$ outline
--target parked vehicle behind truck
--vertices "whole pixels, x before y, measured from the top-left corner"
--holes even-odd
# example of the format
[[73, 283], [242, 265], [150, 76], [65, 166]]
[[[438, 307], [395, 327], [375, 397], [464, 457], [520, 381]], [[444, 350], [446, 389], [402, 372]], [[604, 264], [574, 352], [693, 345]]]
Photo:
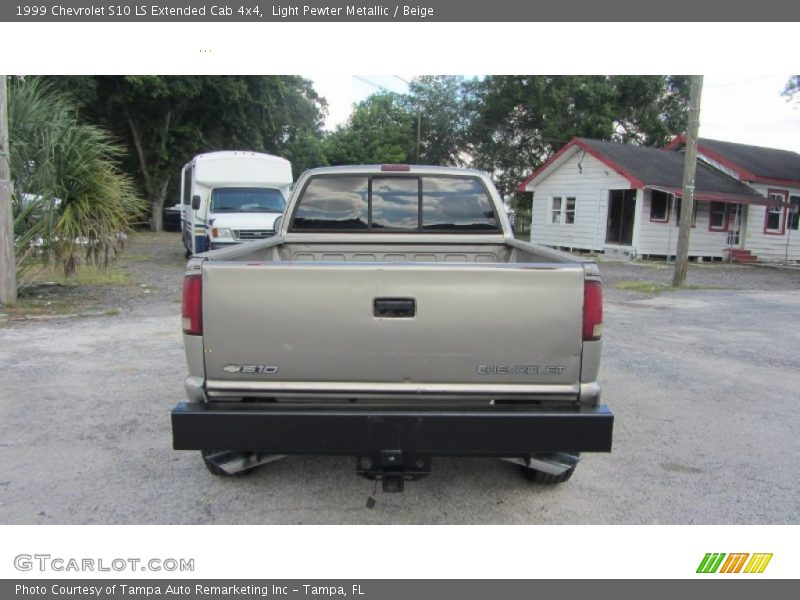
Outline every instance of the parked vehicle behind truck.
[[382, 480], [386, 491], [402, 490], [403, 482], [429, 473], [433, 456], [493, 456], [516, 461], [531, 480], [550, 484], [569, 479], [582, 452], [607, 452], [611, 449], [613, 414], [600, 401], [599, 372], [602, 329], [601, 281], [595, 263], [514, 238], [500, 198], [488, 176], [478, 171], [450, 168], [385, 165], [313, 169], [299, 179], [275, 238], [195, 257], [188, 264], [184, 282], [183, 331], [189, 373], [185, 383], [187, 398], [171, 413], [175, 449], [200, 450], [208, 470], [217, 475], [238, 474], [287, 454], [353, 455], [359, 475]]
[[292, 182], [291, 163], [287, 160], [273, 155], [239, 151], [222, 151], [198, 155], [183, 167], [181, 177], [182, 221], [183, 240], [187, 258], [193, 254], [236, 244], [240, 242], [261, 239], [274, 235], [274, 222], [283, 212]]

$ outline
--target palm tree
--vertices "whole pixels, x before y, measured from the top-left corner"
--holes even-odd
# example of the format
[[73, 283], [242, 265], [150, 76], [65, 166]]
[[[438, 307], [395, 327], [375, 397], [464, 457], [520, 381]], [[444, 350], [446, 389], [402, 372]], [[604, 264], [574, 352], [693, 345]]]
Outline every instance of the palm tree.
[[68, 98], [37, 79], [17, 78], [10, 82], [8, 108], [9, 136], [13, 190], [15, 241], [18, 275], [22, 275], [36, 265], [54, 263], [68, 276], [74, 273], [81, 260], [88, 264], [106, 266], [122, 248], [125, 238], [134, 224], [143, 218], [146, 203], [137, 194], [132, 180], [120, 170], [118, 163], [124, 152], [107, 131], [99, 127], [79, 122], [76, 110]]

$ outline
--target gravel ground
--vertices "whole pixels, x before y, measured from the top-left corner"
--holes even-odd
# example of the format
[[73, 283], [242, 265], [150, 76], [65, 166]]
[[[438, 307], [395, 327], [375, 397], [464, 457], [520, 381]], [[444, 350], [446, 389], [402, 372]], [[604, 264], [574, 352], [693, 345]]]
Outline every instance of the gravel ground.
[[168, 411], [183, 397], [182, 382], [185, 370], [179, 330], [179, 306], [183, 258], [178, 234], [145, 234], [133, 240], [122, 266], [138, 279], [137, 285], [103, 290], [102, 300], [118, 315], [8, 324], [0, 330], [0, 511], [0, 523], [469, 523], [636, 524], [643, 523], [796, 524], [800, 519], [800, 447], [795, 436], [799, 417], [800, 328], [793, 326], [800, 311], [798, 272], [748, 267], [691, 267], [689, 284], [740, 289], [685, 290], [653, 296], [613, 289], [615, 281], [634, 279], [669, 281], [670, 269], [615, 263], [602, 263], [607, 298], [602, 377], [605, 399], [616, 414], [614, 449], [610, 455], [587, 455], [570, 482], [557, 487], [527, 483], [512, 465], [489, 459], [437, 459], [431, 477], [407, 484], [404, 494], [380, 495], [374, 511], [364, 507], [373, 484], [355, 476], [353, 459], [333, 457], [292, 457], [264, 467], [248, 478], [218, 479], [205, 472], [197, 453], [172, 451]]
[[[716, 288], [736, 290], [749, 290], [782, 291], [800, 290], [800, 267], [783, 267], [759, 265], [750, 266], [744, 265], [713, 263], [698, 264], [690, 263], [687, 273], [686, 286], [690, 288]], [[617, 289], [615, 285], [620, 282], [636, 281], [657, 283], [666, 286], [671, 285], [674, 269], [674, 263], [650, 261], [618, 262], [600, 260], [599, 264], [604, 283], [604, 294], [607, 299], [627, 300], [649, 298], [652, 294]], [[669, 289], [664, 293], [672, 293]]]

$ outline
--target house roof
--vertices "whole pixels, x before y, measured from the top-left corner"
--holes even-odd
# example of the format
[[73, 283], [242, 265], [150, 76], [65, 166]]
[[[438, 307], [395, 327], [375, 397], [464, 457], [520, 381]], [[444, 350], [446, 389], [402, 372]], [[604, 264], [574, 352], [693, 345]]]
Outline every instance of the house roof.
[[[791, 151], [702, 138], [698, 138], [698, 151], [713, 161], [731, 170], [741, 179], [747, 181], [791, 185], [800, 185], [800, 154]], [[677, 137], [664, 148], [670, 150], [679, 150], [685, 145], [685, 136], [681, 135]]]
[[[518, 186], [518, 190], [525, 191], [527, 186], [543, 179], [575, 152], [583, 151], [593, 156], [627, 179], [632, 188], [648, 188], [661, 189], [679, 195], [683, 184], [683, 154], [665, 149], [630, 145], [626, 144], [582, 138], [575, 138], [534, 172], [531, 176]], [[766, 199], [744, 183], [702, 162], [698, 162], [695, 183], [695, 198], [703, 200], [755, 203], [767, 203]]]

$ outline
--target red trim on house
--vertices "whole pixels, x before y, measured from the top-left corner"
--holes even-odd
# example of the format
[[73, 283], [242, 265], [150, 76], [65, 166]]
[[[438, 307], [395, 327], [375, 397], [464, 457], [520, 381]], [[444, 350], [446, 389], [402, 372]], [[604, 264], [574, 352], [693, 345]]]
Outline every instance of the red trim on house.
[[783, 196], [784, 201], [781, 205], [781, 215], [779, 220], [780, 224], [780, 230], [768, 230], [767, 226], [769, 217], [769, 206], [765, 211], [763, 230], [763, 235], [785, 235], [787, 215], [786, 205], [788, 204], [789, 191], [780, 189], [768, 189], [767, 194], [767, 198], [773, 194]]
[[786, 180], [778, 179], [756, 176], [753, 182], [763, 183], [777, 185], [781, 185], [791, 187], [800, 187], [800, 180]]
[[552, 155], [527, 178], [517, 186], [517, 191], [522, 192], [528, 191], [525, 188], [531, 181], [545, 170], [560, 157], [565, 154], [568, 150], [574, 146], [574, 139], [573, 139], [554, 154]]
[[[794, 179], [785, 180], [761, 176], [755, 174], [742, 167], [715, 151], [698, 142], [698, 153], [706, 156], [712, 160], [729, 169], [735, 173], [740, 180], [793, 187], [800, 186], [800, 180]], [[686, 139], [686, 135], [679, 135], [670, 142], [663, 148], [666, 150], [674, 150], [685, 144]]]
[[673, 150], [681, 145], [685, 143], [686, 136], [682, 134], [678, 135], [663, 148], [666, 150]]
[[583, 150], [628, 180], [632, 188], [639, 189], [644, 187], [644, 182], [628, 172], [611, 160], [581, 141], [577, 138], [573, 138], [571, 141], [546, 161], [530, 176], [517, 187], [517, 191], [524, 192], [528, 184], [539, 175], [570, 148], [577, 147]]
[[627, 179], [630, 183], [632, 188], [639, 189], [644, 188], [644, 182], [625, 170], [614, 162], [578, 139], [574, 139], [573, 142], [588, 153], [607, 166], [615, 170], [619, 174]]
[[[695, 191], [693, 196], [695, 200], [703, 201], [745, 204], [765, 205], [775, 205], [768, 198], [759, 196], [747, 196], [718, 192], [711, 192]], [[683, 197], [683, 190], [678, 188], [672, 188], [661, 186], [652, 186], [648, 185], [647, 188], [653, 189], [672, 194], [678, 197]]]
[[[661, 190], [651, 190], [650, 197], [650, 203], [649, 218], [650, 222], [657, 223], [669, 223], [671, 215], [671, 207], [670, 194]], [[666, 194], [666, 213], [664, 219], [654, 219], [652, 215], [653, 215], [653, 191], [657, 191]]]
[[724, 215], [723, 224], [721, 227], [714, 227], [712, 224], [712, 208], [709, 204], [709, 221], [708, 232], [727, 232], [729, 229], [729, 220], [730, 214], [727, 207], [727, 203], [718, 201], [714, 201], [711, 203], [723, 204], [723, 217]]

